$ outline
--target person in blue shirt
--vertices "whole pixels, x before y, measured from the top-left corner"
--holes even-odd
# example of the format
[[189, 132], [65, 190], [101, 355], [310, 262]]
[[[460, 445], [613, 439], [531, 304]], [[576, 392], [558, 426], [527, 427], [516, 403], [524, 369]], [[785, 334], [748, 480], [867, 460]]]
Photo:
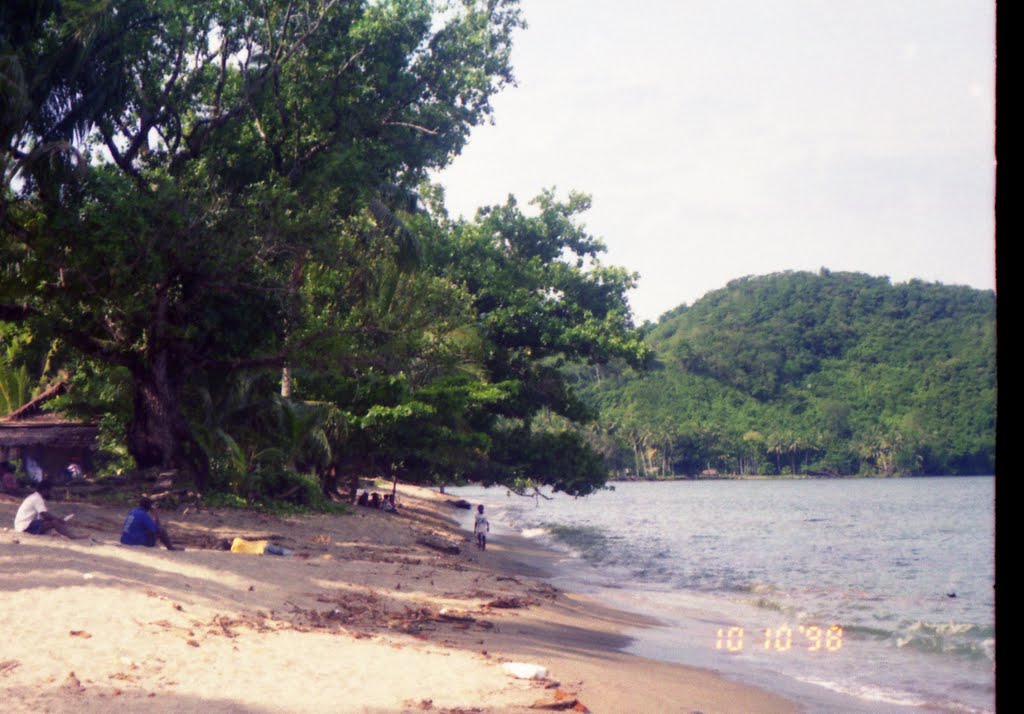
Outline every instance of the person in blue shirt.
[[161, 525], [152, 500], [147, 497], [142, 497], [139, 502], [138, 506], [130, 511], [126, 518], [121, 535], [121, 543], [127, 545], [138, 545], [150, 547], [154, 547], [158, 539], [169, 550], [185, 550], [173, 545], [166, 531]]

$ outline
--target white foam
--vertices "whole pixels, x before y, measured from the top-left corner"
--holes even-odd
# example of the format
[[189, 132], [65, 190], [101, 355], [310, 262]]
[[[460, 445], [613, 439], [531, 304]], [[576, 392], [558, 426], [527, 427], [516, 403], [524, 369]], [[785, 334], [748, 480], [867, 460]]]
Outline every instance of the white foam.
[[535, 528], [529, 528], [525, 529], [521, 532], [521, 536], [525, 538], [532, 539], [548, 535], [550, 535], [550, 530], [546, 528], [537, 527]]

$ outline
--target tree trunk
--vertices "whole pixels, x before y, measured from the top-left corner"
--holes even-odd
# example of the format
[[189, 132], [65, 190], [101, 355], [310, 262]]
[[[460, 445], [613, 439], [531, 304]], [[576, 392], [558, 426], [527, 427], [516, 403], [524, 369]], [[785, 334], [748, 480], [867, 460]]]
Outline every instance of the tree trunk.
[[166, 350], [156, 354], [150, 363], [144, 367], [133, 371], [133, 414], [127, 435], [128, 449], [140, 469], [155, 468], [180, 471], [193, 479], [196, 489], [202, 491], [207, 488], [209, 467], [207, 456], [195, 441], [181, 409], [178, 383], [170, 368], [171, 356]]
[[291, 370], [289, 366], [282, 367], [281, 376], [281, 382], [280, 393], [282, 398], [289, 399], [291, 396], [292, 389]]

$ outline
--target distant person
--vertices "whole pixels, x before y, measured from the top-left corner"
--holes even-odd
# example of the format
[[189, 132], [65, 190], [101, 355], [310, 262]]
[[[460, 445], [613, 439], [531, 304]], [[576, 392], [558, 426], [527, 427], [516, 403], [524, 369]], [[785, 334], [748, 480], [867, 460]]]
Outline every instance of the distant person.
[[369, 507], [369, 492], [365, 490], [358, 496], [357, 505], [364, 507]]
[[25, 470], [29, 478], [34, 484], [38, 484], [45, 480], [45, 475], [42, 469], [34, 458], [26, 454], [23, 459]]
[[380, 509], [381, 503], [381, 498], [379, 492], [373, 492], [370, 497], [369, 506], [374, 509]]
[[72, 456], [69, 461], [68, 465], [65, 467], [64, 474], [65, 479], [69, 481], [79, 480], [85, 477], [84, 471], [79, 463], [78, 457]]
[[474, 529], [476, 536], [478, 548], [482, 550], [486, 550], [486, 538], [489, 531], [489, 522], [487, 518], [484, 514], [484, 505], [480, 504], [477, 508], [478, 512], [475, 518]]
[[120, 540], [123, 545], [154, 547], [158, 539], [169, 550], [182, 550], [184, 549], [173, 545], [167, 532], [161, 525], [152, 500], [144, 496], [138, 501], [138, 506], [129, 512], [124, 523]]
[[73, 535], [69, 530], [66, 524], [66, 520], [71, 519], [71, 514], [63, 519], [56, 517], [48, 511], [45, 500], [50, 497], [52, 485], [49, 481], [44, 479], [35, 485], [35, 490], [22, 502], [15, 516], [14, 527], [15, 531], [36, 535], [40, 535], [53, 531], [71, 539], [77, 539], [87, 537]]
[[17, 490], [18, 486], [15, 467], [10, 461], [2, 461], [0, 464], [0, 489], [9, 493], [13, 493]]
[[395, 502], [395, 498], [393, 494], [385, 494], [381, 502], [380, 509], [385, 512], [397, 514], [397, 507]]

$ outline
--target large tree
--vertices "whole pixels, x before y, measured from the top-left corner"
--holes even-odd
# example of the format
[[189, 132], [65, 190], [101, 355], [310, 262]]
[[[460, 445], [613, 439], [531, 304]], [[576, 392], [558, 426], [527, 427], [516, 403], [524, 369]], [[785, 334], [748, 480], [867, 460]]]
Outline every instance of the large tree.
[[539, 483], [577, 495], [584, 495], [604, 484], [608, 468], [575, 427], [597, 415], [578, 398], [567, 377], [567, 367], [600, 364], [617, 358], [639, 367], [650, 356], [639, 331], [634, 328], [626, 295], [638, 277], [619, 267], [603, 265], [599, 259], [606, 247], [585, 229], [579, 218], [590, 206], [590, 197], [573, 192], [567, 201], [559, 201], [550, 190], [533, 199], [533, 211], [524, 211], [511, 196], [505, 204], [481, 209], [473, 220], [449, 224], [442, 240], [433, 245], [433, 260], [442, 274], [467, 290], [474, 310], [474, 326], [484, 343], [483, 364], [489, 382], [506, 386], [508, 397], [480, 405], [477, 419], [485, 425], [491, 443], [486, 457], [475, 464], [468, 476], [484, 483]]
[[514, 0], [340, 2], [336, 0], [129, 0], [116, 4], [5, 2], [0, 30], [0, 70], [5, 98], [0, 134], [4, 185], [0, 206], [0, 253], [4, 259], [0, 317], [43, 325], [85, 356], [129, 371], [135, 392], [127, 445], [139, 466], [187, 469], [204, 484], [207, 464], [181, 408], [182, 388], [200, 371], [286, 365], [295, 355], [336, 344], [338, 330], [353, 328], [342, 307], [310, 324], [303, 287], [311, 270], [337, 262], [340, 239], [354, 217], [368, 214], [387, 224], [386, 198], [448, 162], [462, 147], [471, 128], [490, 115], [490, 97], [512, 78], [508, 61], [512, 31], [521, 24]]

